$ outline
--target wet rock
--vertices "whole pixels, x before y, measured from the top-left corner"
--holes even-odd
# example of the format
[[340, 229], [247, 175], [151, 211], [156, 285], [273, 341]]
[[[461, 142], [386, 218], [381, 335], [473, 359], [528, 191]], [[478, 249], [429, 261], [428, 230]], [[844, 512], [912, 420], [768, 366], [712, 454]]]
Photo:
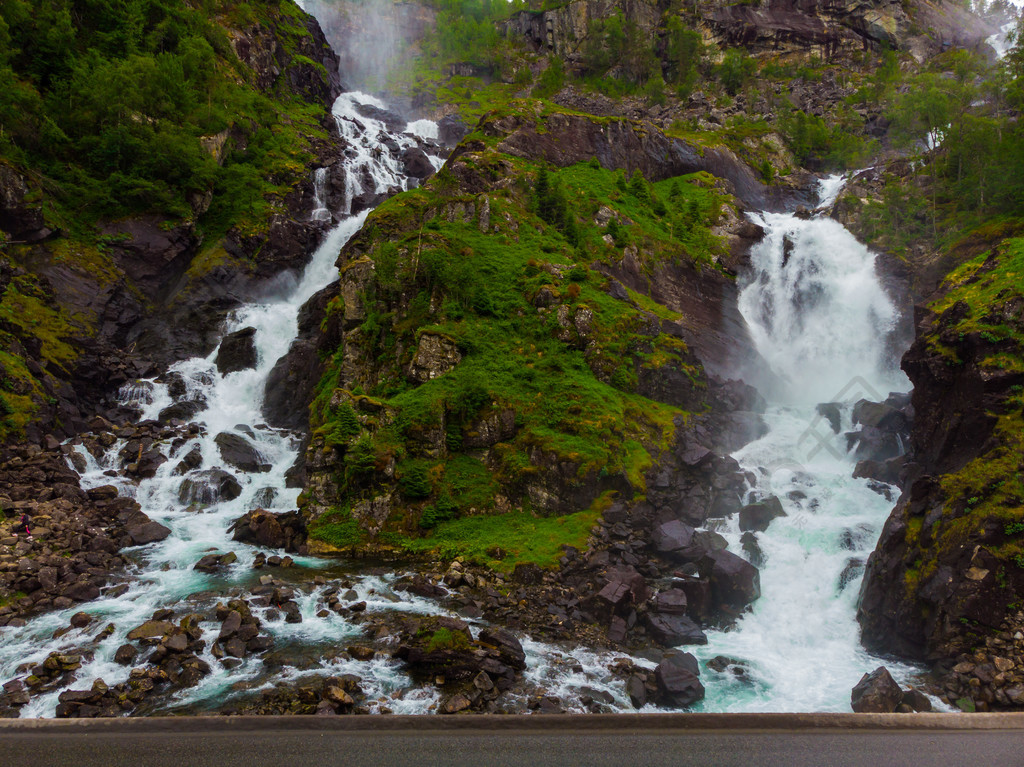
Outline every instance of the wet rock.
[[143, 545], [164, 540], [170, 535], [171, 530], [165, 526], [157, 522], [151, 520], [128, 528], [127, 533], [131, 539], [133, 545]]
[[641, 709], [647, 702], [647, 689], [646, 678], [637, 674], [630, 676], [626, 683], [626, 692], [630, 700], [631, 705], [636, 709]]
[[163, 620], [150, 620], [130, 631], [126, 637], [130, 640], [140, 640], [146, 643], [153, 644], [157, 644], [164, 636], [176, 631], [177, 627], [169, 621]]
[[834, 434], [838, 434], [841, 428], [841, 403], [821, 403], [816, 406], [816, 412], [828, 422]]
[[307, 537], [305, 520], [300, 512], [273, 513], [260, 509], [255, 509], [238, 518], [227, 530], [233, 533], [233, 540], [271, 548], [283, 549], [292, 552], [300, 552], [304, 547]]
[[755, 567], [761, 567], [764, 562], [764, 555], [760, 547], [757, 536], [754, 532], [748, 531], [742, 534], [740, 540], [742, 548], [748, 559]]
[[715, 606], [724, 606], [729, 609], [740, 610], [760, 597], [760, 581], [758, 569], [738, 556], [726, 550], [721, 550], [707, 553], [700, 563], [702, 573], [706, 572], [710, 583], [712, 598]]
[[430, 177], [435, 171], [434, 167], [426, 153], [419, 147], [412, 146], [406, 149], [402, 153], [401, 158], [407, 175], [414, 177], [422, 181]]
[[651, 539], [657, 552], [675, 554], [683, 558], [699, 556], [703, 553], [698, 546], [694, 545], [694, 528], [678, 520], [672, 520], [655, 527]]
[[246, 473], [269, 472], [272, 466], [258, 449], [244, 437], [230, 432], [222, 432], [216, 436], [215, 440], [223, 460], [228, 464]]
[[786, 516], [779, 499], [775, 495], [743, 507], [739, 513], [739, 527], [742, 532], [750, 531], [765, 532], [771, 521], [776, 518]]
[[237, 557], [232, 551], [225, 554], [216, 553], [205, 555], [194, 565], [193, 569], [210, 574], [218, 572], [237, 561]]
[[185, 478], [180, 486], [178, 496], [180, 502], [187, 505], [196, 504], [207, 505], [215, 503], [221, 500], [233, 500], [241, 494], [241, 486], [236, 478], [230, 473], [218, 468], [214, 468], [195, 473]]
[[698, 625], [685, 615], [653, 613], [648, 613], [646, 617], [647, 628], [649, 633], [655, 640], [664, 645], [670, 647], [687, 644], [695, 644], [700, 645], [707, 644], [707, 637]]
[[859, 713], [892, 713], [902, 701], [903, 692], [884, 666], [879, 668], [874, 671], [864, 675], [853, 689], [851, 696], [851, 705], [854, 712]]
[[671, 588], [659, 592], [654, 598], [651, 603], [654, 612], [670, 615], [684, 615], [687, 611], [687, 597], [684, 590], [676, 588]]
[[706, 691], [699, 680], [699, 665], [693, 655], [686, 653], [675, 653], [665, 657], [655, 669], [658, 702], [662, 705], [673, 708], [686, 708], [703, 699]]
[[258, 356], [255, 341], [256, 328], [252, 327], [247, 327], [225, 336], [221, 342], [214, 362], [222, 375], [233, 372], [255, 367], [258, 361]]

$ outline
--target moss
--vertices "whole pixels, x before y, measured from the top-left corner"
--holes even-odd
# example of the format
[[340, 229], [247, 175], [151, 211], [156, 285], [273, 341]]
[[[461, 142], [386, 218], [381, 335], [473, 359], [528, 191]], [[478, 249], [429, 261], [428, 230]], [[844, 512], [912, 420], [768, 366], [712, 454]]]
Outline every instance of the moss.
[[426, 652], [468, 650], [470, 647], [470, 642], [464, 633], [460, 631], [455, 631], [445, 628], [440, 628], [433, 632], [427, 641]]
[[310, 538], [327, 544], [337, 549], [347, 549], [358, 545], [365, 540], [366, 535], [347, 507], [335, 507], [319, 517], [309, 525], [308, 534]]

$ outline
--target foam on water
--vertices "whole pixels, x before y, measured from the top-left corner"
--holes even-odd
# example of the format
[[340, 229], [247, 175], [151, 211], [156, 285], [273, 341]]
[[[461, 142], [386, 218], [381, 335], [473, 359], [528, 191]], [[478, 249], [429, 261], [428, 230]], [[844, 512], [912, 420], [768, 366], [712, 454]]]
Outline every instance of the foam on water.
[[[747, 498], [779, 497], [787, 516], [773, 520], [765, 533], [755, 533], [760, 561], [761, 596], [732, 631], [710, 631], [708, 645], [694, 652], [704, 662], [721, 655], [742, 666], [742, 674], [702, 670], [707, 696], [700, 708], [710, 711], [849, 711], [850, 691], [864, 673], [884, 664], [902, 681], [912, 678], [917, 669], [871, 656], [861, 647], [855, 613], [863, 566], [893, 505], [892, 500], [869, 488], [867, 480], [852, 478], [855, 461], [848, 453], [844, 432], [852, 431], [851, 410], [856, 399], [882, 400], [891, 391], [907, 391], [910, 383], [887, 356], [887, 340], [898, 314], [877, 278], [874, 255], [837, 222], [822, 218], [802, 220], [788, 214], [763, 214], [758, 218], [767, 233], [752, 255], [752, 274], [738, 302], [760, 353], [782, 381], [765, 416], [769, 433], [734, 454], [740, 465], [758, 477]], [[837, 435], [815, 409], [816, 403], [842, 401], [842, 427]], [[737, 519], [713, 520], [734, 553], [744, 553]], [[836, 199], [843, 185], [832, 178], [820, 187], [826, 202]]]

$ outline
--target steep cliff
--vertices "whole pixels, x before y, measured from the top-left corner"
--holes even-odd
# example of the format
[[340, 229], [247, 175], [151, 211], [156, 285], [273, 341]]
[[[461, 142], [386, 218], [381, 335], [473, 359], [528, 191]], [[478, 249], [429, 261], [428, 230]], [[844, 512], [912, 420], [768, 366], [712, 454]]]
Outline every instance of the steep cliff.
[[[905, 490], [868, 563], [859, 615], [865, 645], [872, 650], [937, 661], [962, 660], [945, 682], [949, 698], [966, 709], [1020, 705], [1021, 646], [1012, 635], [1021, 625], [1019, 594], [1024, 593], [1024, 556], [1020, 536], [1024, 528], [1021, 453], [1024, 359], [1023, 296], [1019, 274], [1024, 262], [1024, 242], [1012, 238], [955, 270], [919, 317], [917, 339], [902, 363], [914, 384], [913, 462], [905, 469]], [[999, 668], [993, 672], [993, 657], [999, 657]]]

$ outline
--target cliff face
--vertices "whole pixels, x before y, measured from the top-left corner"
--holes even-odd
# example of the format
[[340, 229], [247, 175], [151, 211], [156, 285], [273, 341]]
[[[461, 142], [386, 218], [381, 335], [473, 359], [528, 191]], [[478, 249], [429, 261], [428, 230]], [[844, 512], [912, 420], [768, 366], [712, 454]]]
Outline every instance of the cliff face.
[[[313, 204], [311, 166], [329, 164], [340, 150], [328, 108], [340, 91], [337, 61], [315, 20], [289, 2], [251, 18], [215, 14], [207, 32], [226, 41], [209, 62], [208, 78], [223, 78], [221, 99], [259, 104], [258, 112], [233, 114], [226, 128], [212, 135], [184, 138], [182, 163], [208, 163], [207, 181], [193, 189], [197, 176], [175, 187], [173, 172], [159, 181], [180, 203], [161, 204], [141, 213], [126, 200], [104, 205], [124, 204], [124, 213], [85, 214], [68, 200], [63, 185], [47, 177], [46, 146], [35, 148], [13, 131], [0, 155], [0, 246], [5, 274], [0, 337], [6, 378], [18, 392], [0, 429], [5, 438], [38, 442], [49, 430], [61, 435], [79, 432], [94, 412], [109, 414], [109, 397], [127, 380], [156, 373], [157, 367], [188, 355], [209, 351], [226, 312], [263, 289], [270, 277], [303, 265], [325, 230], [325, 224], [308, 221]], [[29, 77], [32, 51], [15, 52], [13, 76]], [[274, 131], [291, 141], [280, 155], [268, 155], [266, 143]], [[248, 192], [241, 192], [237, 181], [258, 168], [272, 168], [273, 179], [247, 178]], [[74, 33], [84, 46], [95, 20], [86, 16]], [[186, 7], [169, 6], [167, 12], [190, 13]], [[25, 80], [45, 91], [45, 81]], [[154, 134], [163, 141], [170, 130]], [[30, 112], [25, 119], [45, 119]]]
[[[741, 46], [754, 55], [801, 59], [816, 57], [827, 59], [881, 45], [908, 51], [921, 61], [950, 46], [973, 49], [998, 30], [952, 2], [933, 3], [922, 0], [911, 3], [885, 0], [783, 0], [763, 3], [734, 3], [700, 2], [687, 5], [683, 13], [689, 15], [706, 42], [723, 48]], [[580, 53], [591, 30], [590, 24], [619, 12], [646, 35], [665, 34], [662, 26], [665, 4], [640, 0], [579, 0], [551, 10], [519, 13], [502, 26], [505, 36], [526, 38], [534, 46], [570, 59]]]
[[1019, 680], [1014, 674], [986, 674], [990, 653], [1018, 664], [1021, 652], [1009, 636], [1020, 626], [1019, 595], [1024, 589], [1021, 508], [1024, 498], [1020, 467], [1024, 373], [1023, 297], [1017, 276], [1021, 263], [1021, 240], [1008, 240], [953, 272], [918, 320], [918, 337], [902, 364], [914, 384], [913, 462], [906, 469], [906, 490], [885, 527], [876, 550], [868, 561], [859, 616], [865, 645], [872, 650], [931, 660], [961, 661], [945, 684], [952, 700], [962, 698], [981, 708], [1019, 704], [1015, 693], [1006, 694]]

